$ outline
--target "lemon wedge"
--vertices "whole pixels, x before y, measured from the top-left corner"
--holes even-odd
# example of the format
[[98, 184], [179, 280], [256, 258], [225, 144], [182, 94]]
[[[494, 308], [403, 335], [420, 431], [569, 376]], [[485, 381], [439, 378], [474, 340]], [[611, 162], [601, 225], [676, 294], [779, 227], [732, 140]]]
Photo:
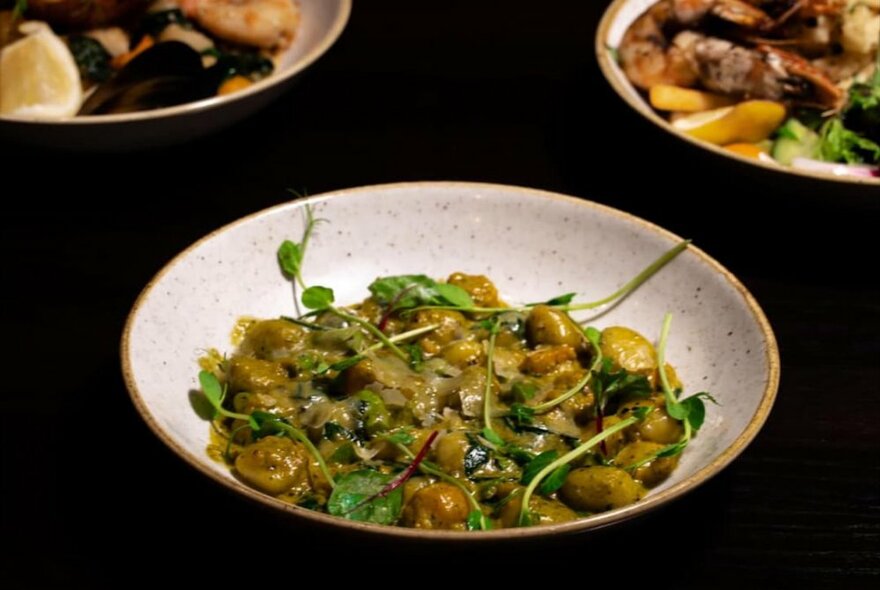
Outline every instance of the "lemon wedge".
[[693, 137], [718, 145], [724, 145], [743, 142], [756, 143], [767, 139], [785, 118], [786, 110], [782, 104], [764, 100], [748, 100], [736, 105], [688, 115], [676, 118], [672, 123], [673, 127]]
[[21, 27], [27, 36], [5, 47], [0, 55], [0, 115], [40, 120], [53, 120], [74, 116], [79, 109], [82, 99], [82, 89], [78, 70], [73, 57], [66, 44], [43, 23], [27, 23]]

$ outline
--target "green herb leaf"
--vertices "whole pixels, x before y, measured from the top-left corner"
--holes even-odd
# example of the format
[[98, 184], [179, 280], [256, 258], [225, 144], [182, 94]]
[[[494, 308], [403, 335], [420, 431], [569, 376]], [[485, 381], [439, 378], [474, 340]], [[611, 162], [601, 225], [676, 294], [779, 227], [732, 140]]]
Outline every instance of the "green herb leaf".
[[637, 398], [649, 397], [652, 391], [650, 384], [645, 376], [627, 372], [623, 367], [614, 373], [611, 369], [612, 365], [611, 359], [603, 358], [599, 370], [592, 372], [592, 388], [598, 404], [603, 410], [609, 400], [616, 396], [625, 396]]
[[674, 456], [680, 454], [688, 444], [689, 439], [683, 439], [678, 442], [668, 445], [658, 452], [656, 456], [661, 458]]
[[526, 465], [535, 458], [534, 454], [514, 444], [507, 443], [504, 448], [504, 453], [518, 464], [523, 466]]
[[355, 462], [357, 456], [353, 444], [349, 442], [346, 442], [341, 445], [332, 453], [328, 459], [331, 462], [339, 464], [349, 464]]
[[364, 389], [355, 394], [354, 398], [359, 401], [358, 406], [362, 417], [365, 430], [369, 435], [373, 435], [377, 433], [388, 429], [391, 422], [391, 418], [383, 400], [379, 395], [370, 390]]
[[439, 283], [424, 275], [398, 275], [400, 276], [383, 277], [376, 280], [368, 287], [373, 297], [379, 304], [384, 306], [393, 305], [395, 310], [402, 310], [424, 305], [448, 305], [456, 307], [473, 307], [473, 302], [469, 294], [460, 287], [445, 283]]
[[569, 464], [564, 464], [556, 469], [545, 479], [541, 483], [538, 488], [539, 492], [544, 495], [550, 495], [562, 487], [571, 468]]
[[214, 408], [218, 410], [222, 406], [222, 402], [224, 397], [224, 391], [218, 380], [214, 374], [207, 371], [201, 371], [198, 376], [202, 390], [206, 397]]
[[708, 392], [701, 392], [680, 401], [679, 405], [683, 406], [686, 410], [686, 418], [695, 433], [700, 429], [704, 422], [705, 418], [705, 406], [702, 399], [706, 399], [717, 404], [717, 402]]
[[528, 463], [523, 470], [521, 479], [521, 483], [525, 485], [529, 484], [534, 477], [542, 470], [555, 460], [559, 456], [556, 450], [548, 450], [539, 454]]
[[412, 370], [416, 372], [421, 372], [424, 362], [424, 356], [422, 348], [416, 344], [411, 344], [403, 347], [407, 353], [410, 359], [409, 363]]
[[302, 253], [299, 244], [293, 242], [289, 240], [285, 240], [278, 249], [277, 256], [279, 264], [283, 272], [290, 278], [295, 278], [300, 269], [302, 261]]
[[822, 160], [833, 162], [859, 163], [880, 161], [880, 145], [846, 128], [841, 120], [836, 117], [826, 122], [820, 130], [820, 140], [819, 153]]
[[496, 431], [490, 428], [484, 428], [481, 432], [481, 434], [486, 440], [494, 445], [499, 446], [503, 446], [505, 442]]
[[463, 307], [472, 307], [474, 303], [469, 293], [462, 288], [456, 285], [445, 283], [436, 283], [435, 288], [439, 297], [443, 299], [447, 303], [454, 306]]
[[333, 363], [329, 366], [329, 369], [334, 371], [341, 372], [359, 363], [364, 358], [363, 355], [354, 355], [356, 356], [349, 357], [337, 362]]
[[586, 337], [592, 346], [596, 349], [600, 349], [601, 336], [601, 332], [597, 329], [593, 327], [587, 327], [584, 331]]
[[512, 385], [511, 392], [513, 395], [515, 400], [521, 403], [534, 398], [537, 393], [538, 389], [534, 383], [527, 381], [517, 381]]
[[485, 517], [482, 511], [475, 509], [468, 514], [466, 524], [467, 522], [467, 530], [471, 531], [482, 530], [491, 530], [491, 523]]
[[321, 310], [326, 309], [331, 306], [335, 299], [333, 290], [329, 288], [321, 286], [311, 286], [304, 290], [301, 297], [302, 302], [305, 307], [314, 310]]
[[386, 306], [394, 303], [396, 309], [405, 309], [417, 306], [426, 300], [431, 300], [435, 296], [434, 289], [435, 281], [424, 275], [402, 275], [396, 276], [377, 278], [368, 288], [374, 299], [381, 305]]
[[400, 430], [391, 434], [383, 435], [382, 438], [387, 441], [393, 444], [398, 444], [406, 446], [412, 444], [415, 440], [411, 433], [405, 430]]
[[558, 296], [554, 297], [546, 301], [545, 304], [550, 306], [557, 305], [566, 305], [572, 302], [574, 298], [577, 294], [576, 292], [571, 292]]
[[342, 476], [337, 480], [336, 485], [329, 499], [327, 507], [329, 514], [336, 516], [341, 516], [347, 519], [386, 525], [394, 524], [400, 516], [403, 500], [403, 488], [399, 487], [384, 496], [376, 497], [368, 502], [364, 503], [367, 499], [380, 493], [393, 480], [394, 476], [380, 473], [374, 470], [360, 470]]
[[533, 423], [535, 413], [533, 409], [521, 403], [513, 403], [510, 407], [508, 416], [516, 426], [525, 426]]

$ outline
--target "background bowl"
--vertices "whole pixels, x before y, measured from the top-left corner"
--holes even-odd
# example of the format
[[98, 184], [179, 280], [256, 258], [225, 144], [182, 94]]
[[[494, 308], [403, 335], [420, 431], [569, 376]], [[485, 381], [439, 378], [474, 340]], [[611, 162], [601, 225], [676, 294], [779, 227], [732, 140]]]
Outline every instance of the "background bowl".
[[485, 274], [494, 280], [505, 301], [517, 302], [540, 300], [574, 290], [585, 301], [609, 294], [681, 239], [657, 226], [617, 210], [575, 198], [524, 188], [468, 183], [411, 183], [358, 188], [299, 200], [246, 217], [207, 236], [173, 259], [142, 292], [129, 317], [122, 340], [122, 369], [135, 406], [155, 433], [177, 454], [209, 477], [245, 496], [296, 517], [330, 525], [397, 536], [468, 539], [538, 536], [593, 528], [641, 514], [691, 490], [730, 463], [756, 435], [771, 408], [779, 378], [778, 352], [772, 330], [756, 302], [735, 277], [697, 248], [688, 249], [617, 306], [591, 321], [598, 327], [625, 325], [656, 339], [665, 312], [675, 313], [668, 354], [689, 393], [709, 390], [721, 404], [708, 406], [707, 424], [685, 452], [673, 476], [637, 504], [561, 525], [471, 533], [440, 532], [371, 525], [339, 519], [286, 504], [245, 486], [205, 453], [210, 427], [191, 408], [188, 392], [197, 389], [198, 358], [210, 347], [231, 351], [230, 332], [239, 316], [273, 317], [294, 312], [291, 287], [278, 270], [275, 251], [282, 240], [301, 236], [303, 206], [313, 204], [317, 216], [328, 221], [319, 225], [310, 244], [303, 271], [307, 283], [331, 286], [342, 304], [358, 302], [368, 295], [366, 286], [378, 276], [416, 272], [442, 278], [454, 271]]
[[270, 76], [236, 93], [165, 108], [131, 113], [76, 117], [60, 121], [29, 121], [0, 116], [0, 138], [32, 145], [82, 150], [107, 150], [132, 149], [165, 145], [186, 141], [226, 127], [248, 116], [276, 98], [291, 85], [298, 75], [330, 48], [340, 35], [348, 20], [351, 8], [351, 0], [297, 0], [301, 8], [302, 18], [295, 40], [278, 58], [275, 72]]
[[760, 160], [739, 155], [712, 144], [694, 138], [678, 130], [662, 117], [656, 113], [640, 92], [632, 85], [617, 62], [616, 51], [625, 32], [634, 21], [659, 0], [614, 0], [604, 14], [598, 26], [595, 43], [596, 54], [602, 73], [620, 97], [639, 113], [653, 123], [675, 136], [701, 148], [732, 160], [778, 173], [787, 174], [805, 178], [876, 187], [880, 184], [880, 179], [876, 179], [846, 176], [839, 177], [811, 171], [793, 169], [770, 162]]

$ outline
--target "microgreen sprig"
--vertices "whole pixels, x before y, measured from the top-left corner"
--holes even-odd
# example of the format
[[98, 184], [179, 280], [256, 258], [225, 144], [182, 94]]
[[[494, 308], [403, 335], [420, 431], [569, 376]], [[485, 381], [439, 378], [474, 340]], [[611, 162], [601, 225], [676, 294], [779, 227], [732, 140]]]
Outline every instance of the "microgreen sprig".
[[482, 434], [488, 441], [496, 445], [503, 445], [504, 441], [500, 435], [494, 430], [491, 422], [492, 414], [491, 399], [492, 387], [494, 379], [494, 357], [496, 340], [499, 330], [499, 321], [494, 317], [489, 323], [489, 338], [487, 348], [487, 355], [484, 392], [483, 399], [483, 418], [484, 426]]
[[[571, 303], [575, 294], [569, 293], [549, 300], [546, 304], [560, 311], [579, 311], [595, 309], [622, 299], [637, 288], [687, 248], [692, 241], [688, 239], [680, 242], [656, 259], [630, 280], [613, 293], [595, 301], [580, 303]], [[534, 303], [516, 307], [484, 307], [456, 305], [422, 305], [406, 311], [413, 312], [423, 309], [439, 309], [454, 310], [467, 313], [479, 313], [494, 314], [514, 311], [527, 312], [538, 303]]]
[[665, 363], [667, 343], [671, 325], [672, 315], [668, 312], [664, 317], [657, 349], [659, 378], [665, 399], [666, 411], [669, 416], [682, 422], [683, 428], [683, 434], [680, 440], [670, 444], [632, 464], [623, 468], [628, 471], [634, 470], [658, 458], [675, 456], [681, 453], [701, 427], [705, 419], [705, 406], [703, 399], [718, 403], [709, 392], [700, 392], [682, 400], [678, 400], [679, 391], [673, 390], [669, 382]]
[[[529, 482], [524, 493], [519, 518], [520, 526], [527, 526], [531, 521], [528, 508], [531, 497], [535, 491], [549, 475], [555, 474], [553, 485], [547, 486], [551, 492], [561, 487], [568, 472], [561, 469], [577, 459], [614, 434], [640, 421], [650, 412], [650, 408], [641, 408], [628, 418], [616, 423], [602, 432], [597, 434], [568, 453], [544, 466]], [[554, 473], [562, 473], [561, 477]]]
[[198, 377], [202, 391], [214, 410], [214, 417], [221, 416], [228, 418], [241, 420], [247, 422], [250, 427], [255, 431], [259, 429], [259, 425], [253, 417], [249, 415], [233, 412], [222, 406], [225, 399], [228, 387], [225, 384], [221, 386], [220, 382], [214, 374], [204, 370], [199, 373]]
[[295, 280], [303, 290], [306, 290], [306, 286], [302, 276], [302, 266], [307, 246], [316, 225], [325, 220], [314, 218], [312, 206], [306, 205], [304, 209], [305, 223], [305, 227], [301, 241], [297, 243], [290, 240], [284, 240], [279, 248], [277, 252], [277, 258], [282, 270], [288, 278]]
[[[222, 406], [227, 392], [227, 385], [221, 386], [219, 381], [213, 373], [204, 370], [199, 373], [199, 381], [203, 392], [215, 411], [215, 416], [220, 415], [229, 418], [245, 421], [257, 437], [272, 434], [284, 434], [302, 443], [315, 458], [324, 476], [332, 487], [336, 484], [319, 451], [302, 431], [292, 426], [282, 419], [266, 412], [255, 411], [248, 415], [230, 411]], [[232, 436], [242, 428], [242, 426], [233, 431]]]

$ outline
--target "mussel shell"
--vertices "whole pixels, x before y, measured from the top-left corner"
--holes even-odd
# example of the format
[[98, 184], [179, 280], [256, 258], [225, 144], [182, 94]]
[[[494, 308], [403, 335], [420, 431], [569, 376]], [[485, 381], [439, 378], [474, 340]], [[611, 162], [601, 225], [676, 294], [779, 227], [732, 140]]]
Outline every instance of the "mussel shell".
[[98, 86], [94, 93], [84, 102], [79, 112], [80, 115], [93, 115], [141, 111], [173, 106], [214, 96], [220, 81], [215, 71], [203, 68], [201, 55], [182, 42], [169, 41], [157, 44], [137, 56], [108, 81]]

